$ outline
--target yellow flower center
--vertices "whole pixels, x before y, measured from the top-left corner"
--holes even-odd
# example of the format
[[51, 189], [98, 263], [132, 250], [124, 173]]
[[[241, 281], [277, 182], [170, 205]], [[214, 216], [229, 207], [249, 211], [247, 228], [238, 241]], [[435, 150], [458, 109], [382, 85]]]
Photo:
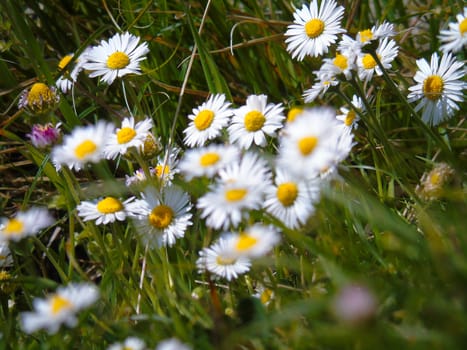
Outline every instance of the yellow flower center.
[[242, 200], [248, 192], [246, 189], [239, 188], [241, 189], [231, 189], [226, 191], [225, 194], [225, 199], [229, 202], [236, 202]]
[[371, 30], [369, 29], [367, 29], [359, 32], [360, 36], [360, 40], [363, 44], [364, 43], [373, 39], [373, 34]]
[[112, 197], [107, 197], [97, 203], [97, 209], [100, 213], [105, 214], [109, 214], [117, 212], [122, 210], [123, 206], [121, 202], [117, 199]]
[[217, 256], [216, 259], [216, 263], [219, 265], [225, 266], [228, 265], [233, 265], [236, 261], [236, 259], [234, 258], [225, 257]]
[[463, 35], [467, 32], [467, 18], [465, 18], [459, 25], [459, 30], [462, 36]]
[[291, 206], [295, 201], [298, 195], [298, 188], [296, 184], [292, 182], [287, 182], [279, 185], [277, 189], [276, 195], [279, 201], [286, 207]]
[[312, 39], [316, 38], [317, 37], [322, 34], [324, 30], [325, 24], [321, 19], [315, 18], [308, 21], [305, 25], [305, 31], [308, 37]]
[[170, 169], [169, 165], [163, 166], [162, 164], [158, 164], [155, 169], [156, 175], [158, 177], [162, 177], [163, 173], [165, 175], [168, 175], [170, 171]]
[[75, 148], [75, 155], [78, 159], [82, 160], [83, 159], [87, 156], [95, 152], [97, 148], [97, 146], [93, 141], [89, 140], [86, 140], [81, 143]]
[[375, 68], [377, 64], [375, 60], [372, 56], [371, 54], [365, 54], [362, 59], [362, 62], [363, 68], [369, 70]]
[[440, 76], [436, 75], [431, 75], [424, 80], [423, 87], [423, 92], [426, 97], [431, 100], [437, 100], [442, 94], [444, 85], [443, 80]]
[[149, 223], [153, 226], [159, 229], [164, 229], [169, 226], [172, 221], [174, 214], [174, 213], [171, 207], [164, 205], [161, 204], [153, 208], [153, 209], [149, 216]]
[[204, 167], [212, 166], [213, 165], [217, 163], [220, 159], [220, 158], [219, 154], [213, 152], [210, 152], [203, 154], [200, 159], [200, 165]]
[[272, 298], [273, 296], [273, 291], [270, 290], [270, 289], [266, 289], [261, 293], [260, 298], [261, 302], [264, 304], [268, 303]]
[[110, 69], [116, 70], [125, 68], [130, 62], [130, 60], [127, 54], [123, 52], [117, 51], [113, 53], [107, 58], [107, 67]]
[[297, 107], [292, 107], [288, 113], [287, 118], [287, 122], [293, 122], [296, 118], [297, 116], [303, 112], [303, 108]]
[[333, 64], [341, 70], [343, 70], [347, 69], [348, 65], [348, 61], [346, 56], [340, 54], [336, 54], [336, 56], [333, 62]]
[[58, 64], [58, 68], [59, 70], [63, 70], [69, 63], [71, 60], [73, 56], [71, 55], [67, 55], [63, 57]]
[[120, 144], [124, 144], [129, 142], [136, 136], [136, 132], [133, 128], [129, 127], [122, 127], [117, 133], [117, 142]]
[[52, 297], [51, 302], [51, 310], [53, 315], [55, 315], [63, 310], [69, 309], [72, 308], [73, 304], [68, 300], [60, 296], [56, 295]]
[[251, 249], [258, 241], [256, 238], [252, 237], [245, 233], [239, 234], [239, 238], [235, 246], [238, 251], [245, 251]]
[[212, 123], [214, 119], [215, 113], [211, 110], [206, 109], [201, 111], [197, 114], [197, 115], [194, 120], [195, 127], [199, 130], [201, 131], [206, 129], [209, 128]]
[[13, 218], [14, 219], [10, 219], [6, 224], [3, 230], [3, 233], [7, 235], [15, 235], [20, 234], [23, 232], [24, 228], [24, 224], [20, 220]]
[[356, 117], [356, 115], [355, 111], [351, 110], [347, 113], [347, 114], [344, 122], [346, 126], [351, 126]]
[[49, 102], [54, 100], [54, 94], [52, 90], [50, 90], [48, 86], [43, 83], [35, 83], [31, 88], [28, 94], [27, 99], [28, 105], [35, 105], [39, 104], [40, 106], [45, 100], [45, 102]]
[[244, 121], [246, 130], [250, 132], [254, 132], [260, 130], [263, 126], [265, 122], [266, 118], [265, 117], [261, 112], [256, 110], [252, 110], [245, 115]]
[[430, 175], [429, 180], [430, 184], [434, 186], [439, 186], [442, 182], [443, 177], [442, 176], [439, 172], [434, 172]]
[[313, 152], [318, 143], [318, 138], [314, 136], [308, 136], [310, 137], [305, 137], [299, 140], [298, 145], [299, 149], [302, 154], [302, 155], [306, 156]]

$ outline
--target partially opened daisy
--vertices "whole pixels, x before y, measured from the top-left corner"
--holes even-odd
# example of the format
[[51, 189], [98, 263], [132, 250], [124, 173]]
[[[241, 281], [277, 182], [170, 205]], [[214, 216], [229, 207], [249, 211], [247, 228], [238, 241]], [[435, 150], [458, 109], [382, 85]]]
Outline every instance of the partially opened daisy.
[[55, 126], [50, 123], [44, 125], [38, 124], [34, 124], [32, 128], [31, 133], [26, 135], [30, 138], [32, 144], [37, 148], [45, 148], [50, 146], [54, 144], [59, 140], [61, 136], [61, 132], [60, 127], [61, 123], [56, 124]]
[[441, 30], [440, 34], [438, 37], [443, 44], [439, 48], [445, 53], [451, 52], [456, 53], [460, 51], [467, 46], [467, 7], [464, 7], [463, 14], [461, 13], [456, 16], [457, 21], [449, 23], [449, 29]]
[[18, 104], [18, 108], [23, 108], [30, 113], [36, 115], [41, 115], [46, 114], [52, 111], [57, 107], [60, 100], [60, 96], [57, 92], [56, 88], [52, 86], [48, 87], [45, 83], [39, 82], [35, 83], [29, 88], [23, 90], [20, 96]]
[[250, 95], [247, 99], [245, 105], [235, 110], [231, 123], [228, 129], [230, 141], [232, 143], [238, 144], [241, 148], [248, 149], [253, 143], [259, 146], [263, 147], [267, 144], [266, 135], [275, 137], [275, 131], [282, 127], [282, 122], [285, 118], [282, 104], [277, 104], [267, 103], [267, 95]]
[[[75, 58], [73, 53], [68, 54], [63, 57], [58, 64], [58, 70], [61, 71], [67, 68], [56, 81], [56, 86], [64, 93], [68, 92], [73, 86], [76, 82], [79, 74], [82, 70], [89, 50], [87, 47], [79, 56]], [[73, 63], [69, 63], [73, 60]]]
[[104, 148], [104, 156], [108, 159], [115, 159], [119, 154], [124, 155], [130, 148], [134, 147], [137, 152], [143, 147], [148, 133], [153, 126], [152, 119], [147, 118], [135, 124], [134, 117], [126, 117], [122, 122], [121, 128], [117, 128], [117, 131], [108, 136], [108, 140]]
[[188, 147], [200, 146], [204, 145], [207, 141], [214, 139], [220, 135], [222, 128], [226, 127], [232, 115], [232, 111], [230, 107], [231, 103], [227, 101], [224, 94], [216, 94], [210, 96], [208, 100], [198, 107], [193, 109], [192, 113], [188, 117], [191, 121], [188, 126], [184, 131], [185, 135], [184, 142]]
[[347, 80], [351, 79], [352, 75], [352, 71], [355, 70], [355, 56], [351, 55], [348, 56], [346, 53], [341, 53], [337, 52], [334, 58], [325, 58], [322, 66], [319, 71], [318, 75], [331, 76], [336, 76], [340, 74], [344, 75]]
[[100, 45], [91, 48], [87, 55], [87, 61], [83, 64], [84, 69], [90, 71], [89, 77], [101, 77], [100, 80], [110, 85], [118, 77], [122, 77], [128, 74], [141, 74], [139, 65], [141, 61], [146, 59], [146, 55], [149, 51], [146, 41], [138, 46], [140, 38], [126, 32], [122, 34], [116, 34], [107, 41], [102, 40]]
[[318, 97], [322, 98], [325, 93], [327, 92], [330, 87], [339, 85], [339, 81], [333, 72], [330, 74], [322, 74], [318, 75], [318, 78], [311, 88], [304, 91], [303, 94], [304, 102], [309, 103], [313, 101]]
[[258, 258], [268, 253], [280, 240], [280, 236], [275, 227], [271, 225], [268, 226], [260, 224], [255, 224], [246, 228], [239, 233], [233, 234], [228, 238], [233, 240], [232, 245], [233, 251], [235, 256], [239, 257]]
[[[368, 81], [372, 78], [375, 73], [379, 76], [384, 75], [381, 69], [374, 58], [370, 53], [361, 52], [357, 59], [358, 73], [359, 78], [363, 81]], [[391, 39], [385, 38], [380, 41], [377, 49], [376, 50], [376, 55], [384, 68], [385, 69], [391, 68], [391, 64], [398, 54], [398, 48], [396, 42]]]
[[384, 21], [383, 23], [375, 25], [370, 29], [366, 29], [358, 32], [356, 36], [356, 41], [360, 43], [363, 46], [370, 43], [371, 41], [384, 38], [391, 37], [395, 35], [394, 28], [394, 24]]
[[0, 242], [18, 241], [26, 237], [37, 234], [41, 230], [53, 224], [54, 220], [46, 208], [34, 207], [27, 210], [17, 212], [13, 218], [0, 218]]
[[196, 263], [199, 272], [202, 273], [207, 270], [213, 274], [217, 278], [224, 278], [229, 281], [236, 278], [240, 275], [250, 271], [251, 262], [249, 258], [245, 256], [239, 256], [233, 252], [234, 241], [233, 237], [221, 237], [220, 239], [209, 247], [205, 248], [199, 252], [199, 257]]
[[137, 231], [143, 242], [148, 244], [153, 247], [162, 246], [170, 246], [174, 245], [177, 239], [183, 237], [187, 229], [192, 223], [191, 205], [189, 195], [176, 186], [168, 186], [163, 188], [163, 192], [153, 187], [148, 187], [142, 195], [144, 201], [140, 207], [141, 216], [135, 220]]
[[464, 64], [460, 62], [450, 53], [443, 55], [440, 61], [437, 53], [432, 53], [430, 65], [424, 58], [417, 61], [418, 70], [413, 78], [417, 84], [409, 88], [410, 92], [408, 96], [409, 102], [419, 101], [415, 109], [416, 111], [423, 110], [422, 115], [422, 119], [426, 124], [433, 125], [437, 125], [443, 121], [452, 117], [459, 108], [458, 103], [464, 102], [463, 90], [467, 88], [467, 83], [462, 80], [465, 75]]
[[88, 163], [96, 163], [105, 157], [104, 156], [103, 151], [109, 135], [112, 134], [114, 127], [113, 125], [104, 121], [99, 121], [96, 125], [92, 125], [81, 127], [76, 127], [71, 134], [64, 137], [62, 144], [54, 147], [51, 154], [51, 158], [57, 170], [61, 169], [62, 165], [66, 165], [71, 169], [80, 170]]
[[141, 203], [133, 197], [123, 201], [115, 197], [107, 196], [107, 197], [91, 201], [82, 201], [77, 207], [78, 215], [83, 218], [83, 221], [88, 221], [95, 220], [96, 225], [111, 223], [117, 221], [123, 221], [128, 217], [137, 217], [141, 215], [139, 210]]
[[287, 51], [291, 53], [292, 58], [297, 58], [300, 62], [307, 56], [319, 56], [327, 53], [330, 45], [336, 42], [338, 34], [346, 32], [341, 26], [341, 22], [344, 12], [344, 8], [340, 6], [333, 0], [323, 0], [319, 9], [317, 0], [312, 0], [309, 6], [304, 4], [301, 9], [297, 9], [294, 13], [294, 23], [288, 26], [288, 29], [285, 34], [286, 37]]
[[63, 323], [69, 327], [74, 327], [78, 324], [77, 313], [82, 310], [89, 307], [96, 302], [99, 296], [98, 288], [95, 285], [87, 283], [82, 283], [78, 284], [71, 284], [65, 287], [61, 287], [54, 293], [43, 299], [33, 299], [34, 312], [23, 312], [21, 315], [21, 327], [27, 333], [32, 333], [40, 329], [45, 329], [50, 334], [55, 334]]
[[319, 200], [320, 194], [320, 187], [318, 181], [310, 181], [293, 175], [284, 169], [276, 169], [275, 185], [270, 187], [266, 191], [266, 197], [263, 206], [269, 213], [284, 223], [284, 225], [291, 229], [295, 229], [306, 223], [309, 218], [315, 211], [315, 203]]
[[358, 121], [360, 120], [359, 113], [364, 113], [365, 109], [361, 98], [356, 95], [353, 95], [352, 102], [352, 106], [348, 108], [346, 107], [341, 107], [340, 110], [343, 113], [336, 116], [336, 119], [341, 121], [344, 128], [351, 130], [358, 126]]
[[172, 147], [170, 150], [170, 154], [165, 154], [158, 157], [156, 166], [154, 168], [151, 172], [163, 185], [170, 185], [175, 175], [180, 171], [178, 167], [179, 159], [178, 157], [181, 150], [177, 147]]
[[210, 145], [206, 147], [187, 150], [179, 164], [179, 169], [188, 181], [195, 177], [205, 176], [211, 178], [228, 165], [239, 160], [240, 154], [240, 150], [236, 147], [232, 145]]

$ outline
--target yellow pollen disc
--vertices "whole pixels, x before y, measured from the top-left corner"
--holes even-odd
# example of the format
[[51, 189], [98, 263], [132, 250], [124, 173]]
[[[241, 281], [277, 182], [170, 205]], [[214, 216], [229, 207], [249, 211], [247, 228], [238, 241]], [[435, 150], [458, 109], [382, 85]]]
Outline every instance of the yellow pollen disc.
[[430, 177], [429, 180], [430, 184], [434, 186], [439, 186], [442, 181], [442, 177], [440, 173], [436, 172], [433, 172]]
[[292, 107], [288, 113], [287, 118], [287, 122], [293, 122], [296, 118], [297, 116], [303, 112], [303, 108], [295, 107]]
[[220, 159], [220, 158], [219, 154], [211, 152], [210, 153], [206, 153], [201, 156], [200, 161], [200, 165], [204, 167], [212, 166], [213, 165], [217, 163]]
[[109, 214], [117, 212], [122, 210], [123, 206], [121, 202], [117, 199], [112, 197], [107, 197], [97, 203], [97, 209], [100, 213], [105, 214]]
[[266, 289], [261, 293], [260, 298], [261, 302], [264, 304], [268, 303], [272, 298], [273, 297], [273, 293], [270, 289]]
[[163, 205], [159, 205], [155, 207], [154, 207], [152, 211], [149, 216], [149, 223], [153, 226], [159, 229], [164, 229], [169, 226], [172, 221], [174, 214], [173, 210], [169, 206]]
[[325, 23], [321, 20], [317, 18], [315, 18], [308, 21], [305, 25], [305, 31], [308, 37], [312, 39], [316, 38], [317, 37], [323, 33], [325, 25]]
[[128, 55], [123, 52], [117, 51], [113, 53], [107, 58], [107, 67], [110, 69], [116, 70], [125, 68], [130, 62]]
[[459, 30], [462, 36], [463, 35], [467, 32], [467, 18], [465, 18], [459, 25]]
[[73, 56], [69, 55], [67, 55], [63, 57], [58, 64], [59, 71], [66, 67], [71, 60]]
[[75, 148], [75, 155], [78, 159], [82, 160], [83, 159], [87, 156], [95, 152], [97, 148], [97, 146], [93, 141], [89, 140], [86, 140], [81, 143]]
[[377, 64], [371, 54], [365, 54], [362, 59], [362, 62], [363, 68], [369, 70], [375, 68]]
[[216, 263], [219, 265], [225, 266], [226, 265], [233, 265], [236, 261], [236, 259], [232, 258], [217, 256], [216, 259]]
[[306, 156], [313, 152], [318, 143], [318, 138], [313, 136], [308, 136], [310, 137], [306, 137], [299, 140], [298, 145], [299, 149], [302, 154], [302, 155]]
[[129, 142], [136, 136], [136, 132], [133, 128], [129, 127], [122, 127], [117, 133], [117, 142], [120, 144], [124, 144]]
[[364, 43], [373, 39], [373, 34], [371, 30], [369, 29], [367, 29], [359, 32], [360, 36], [360, 40], [363, 44]]
[[197, 115], [194, 120], [195, 127], [199, 130], [201, 131], [206, 129], [209, 128], [212, 123], [214, 119], [215, 113], [211, 110], [206, 109], [201, 111], [197, 114]]
[[225, 199], [230, 202], [234, 202], [242, 200], [248, 192], [246, 189], [230, 189], [225, 192]]
[[14, 235], [23, 233], [24, 225], [21, 221], [14, 218], [12, 219], [10, 219], [6, 224], [3, 230], [3, 233], [7, 235]]
[[252, 110], [245, 115], [244, 121], [246, 130], [250, 132], [254, 132], [260, 130], [263, 126], [266, 120], [265, 116], [259, 111], [255, 110]]
[[52, 90], [50, 90], [48, 86], [42, 83], [35, 83], [31, 88], [28, 94], [27, 99], [28, 105], [31, 105], [42, 104], [43, 101], [48, 102], [54, 100], [54, 94]]
[[295, 201], [298, 195], [298, 188], [296, 184], [292, 182], [286, 182], [288, 183], [283, 183], [278, 186], [277, 190], [276, 195], [278, 199], [283, 205], [287, 207], [293, 204]]
[[346, 56], [340, 54], [336, 54], [336, 56], [333, 62], [333, 64], [341, 70], [343, 70], [347, 69], [348, 65], [348, 61]]
[[437, 100], [442, 94], [444, 85], [443, 81], [441, 77], [437, 75], [432, 75], [428, 77], [424, 80], [423, 87], [423, 92], [426, 97], [431, 100]]
[[160, 164], [158, 165], [157, 165], [155, 169], [157, 177], [161, 177], [163, 173], [164, 175], [164, 176], [169, 174], [170, 168], [167, 164], [164, 168], [164, 166]]
[[240, 234], [239, 238], [236, 244], [236, 249], [239, 251], [244, 251], [248, 250], [254, 246], [258, 241], [256, 238], [252, 237], [245, 233], [241, 234]]
[[69, 309], [73, 306], [72, 303], [68, 300], [64, 298], [57, 295], [52, 297], [51, 304], [51, 308], [52, 314], [54, 314], [55, 315], [63, 310]]
[[347, 114], [344, 122], [346, 126], [351, 126], [356, 117], [356, 115], [355, 111], [351, 110], [347, 113]]

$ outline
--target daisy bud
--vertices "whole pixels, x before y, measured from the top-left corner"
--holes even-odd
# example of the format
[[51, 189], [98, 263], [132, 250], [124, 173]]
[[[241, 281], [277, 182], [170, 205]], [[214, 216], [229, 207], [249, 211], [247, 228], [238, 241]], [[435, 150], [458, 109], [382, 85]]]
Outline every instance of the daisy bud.
[[26, 135], [30, 138], [32, 144], [37, 148], [45, 148], [54, 144], [58, 141], [61, 136], [59, 126], [60, 128], [60, 123], [55, 126], [50, 123], [45, 125], [35, 124], [32, 128], [31, 133]]
[[21, 94], [20, 99], [18, 104], [18, 108], [23, 108], [32, 114], [37, 115], [46, 114], [54, 110], [57, 106], [60, 100], [60, 96], [56, 93], [56, 89], [53, 87], [49, 87], [43, 83], [34, 83], [30, 89], [25, 89]]

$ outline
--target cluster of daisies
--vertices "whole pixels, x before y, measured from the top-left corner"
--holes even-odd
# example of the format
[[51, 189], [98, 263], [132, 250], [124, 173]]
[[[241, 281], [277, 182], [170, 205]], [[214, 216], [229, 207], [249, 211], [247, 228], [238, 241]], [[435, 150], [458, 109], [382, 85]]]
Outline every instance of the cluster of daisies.
[[[332, 57], [324, 58], [321, 68], [315, 72], [316, 80], [312, 87], [304, 91], [303, 96], [306, 103], [314, 101], [317, 97], [322, 97], [329, 88], [338, 86], [341, 82], [351, 80], [366, 84], [371, 81], [374, 75], [381, 76], [384, 70], [389, 71], [398, 53], [398, 45], [392, 38], [396, 34], [393, 24], [386, 22], [376, 25], [371, 28], [359, 31], [353, 39], [341, 25], [344, 9], [333, 0], [323, 0], [319, 7], [317, 0], [312, 0], [309, 5], [304, 5], [294, 13], [294, 23], [290, 25], [285, 33], [287, 48], [292, 57], [301, 61], [307, 56], [317, 57], [328, 53], [334, 44]], [[459, 108], [459, 104], [464, 100], [463, 91], [467, 86], [462, 79], [465, 75], [464, 63], [456, 59], [451, 52], [457, 52], [467, 45], [467, 8], [464, 8], [464, 14], [457, 15], [457, 22], [449, 24], [449, 29], [441, 31], [439, 37], [442, 43], [441, 49], [444, 53], [440, 60], [438, 53], [433, 53], [429, 64], [424, 58], [417, 61], [418, 71], [414, 78], [416, 85], [411, 87], [408, 97], [409, 102], [418, 102], [415, 108], [416, 113], [422, 109], [422, 120], [429, 125], [436, 125], [452, 117]], [[356, 111], [360, 108], [352, 105]]]

